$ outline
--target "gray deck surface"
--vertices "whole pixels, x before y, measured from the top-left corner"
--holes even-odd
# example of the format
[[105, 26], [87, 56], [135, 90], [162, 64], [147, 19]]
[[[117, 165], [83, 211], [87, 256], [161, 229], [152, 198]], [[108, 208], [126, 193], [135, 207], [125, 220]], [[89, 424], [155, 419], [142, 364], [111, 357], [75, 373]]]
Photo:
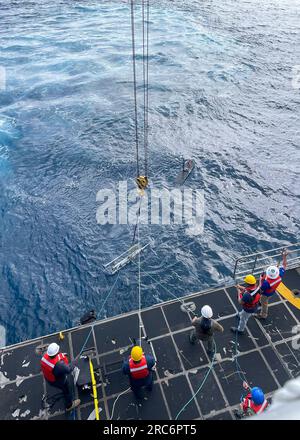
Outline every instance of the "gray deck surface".
[[[208, 370], [210, 363], [202, 343], [191, 346], [187, 337], [192, 327], [190, 317], [181, 310], [181, 302], [175, 300], [146, 310], [141, 313], [145, 337], [144, 350], [154, 355], [158, 362], [152, 394], [145, 391], [144, 398], [140, 401], [136, 400], [130, 390], [121, 396], [115, 406], [113, 419], [157, 420], [173, 419], [198, 388]], [[253, 318], [249, 320], [246, 334], [237, 338], [238, 362], [250, 385], [262, 387], [268, 397], [288, 380], [300, 374], [300, 351], [292, 348], [293, 327], [300, 323], [300, 311], [275, 294], [272, 299], [268, 318], [264, 323]], [[233, 409], [237, 407], [243, 391], [235, 359], [235, 336], [229, 329], [235, 322], [235, 316], [238, 310], [235, 288], [231, 287], [192, 295], [184, 298], [185, 302], [194, 301], [198, 315], [203, 305], [210, 304], [214, 311], [214, 316], [224, 327], [224, 334], [216, 334], [217, 354], [213, 370], [198, 395], [181, 415], [179, 420], [202, 419], [233, 419]], [[40, 370], [40, 355], [50, 342], [58, 342], [58, 335], [53, 335], [9, 347], [0, 352], [0, 419], [71, 419], [75, 416], [65, 413], [63, 399], [58, 400], [52, 408], [44, 409], [42, 405], [42, 395], [52, 396], [59, 391], [46, 385]], [[128, 378], [121, 373], [122, 360], [128, 356], [133, 343], [138, 337], [139, 322], [137, 311], [63, 332], [66, 338], [60, 343], [62, 352], [68, 352], [71, 359], [79, 353], [89, 331], [93, 328], [87, 348], [95, 347], [94, 365], [98, 369], [97, 384], [101, 419], [110, 420], [115, 398], [129, 387]], [[76, 419], [93, 418], [94, 403], [90, 391], [78, 393], [82, 402], [75, 415]], [[291, 289], [300, 289], [300, 269], [287, 271], [284, 282]]]

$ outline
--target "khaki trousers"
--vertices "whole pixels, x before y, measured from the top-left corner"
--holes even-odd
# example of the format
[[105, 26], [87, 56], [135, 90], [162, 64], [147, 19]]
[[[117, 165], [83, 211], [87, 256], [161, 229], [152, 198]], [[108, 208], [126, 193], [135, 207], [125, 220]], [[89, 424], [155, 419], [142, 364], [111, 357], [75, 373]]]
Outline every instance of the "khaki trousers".
[[266, 318], [268, 315], [268, 307], [269, 297], [268, 297], [265, 295], [261, 295], [260, 301], [261, 305], [261, 309], [260, 314], [263, 318]]

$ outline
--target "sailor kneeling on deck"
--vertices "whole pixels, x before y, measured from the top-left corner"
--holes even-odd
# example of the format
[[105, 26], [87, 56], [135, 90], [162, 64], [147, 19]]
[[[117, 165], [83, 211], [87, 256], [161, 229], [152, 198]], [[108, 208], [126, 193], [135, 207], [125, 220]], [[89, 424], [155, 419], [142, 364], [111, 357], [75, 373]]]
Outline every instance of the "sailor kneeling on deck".
[[74, 370], [75, 366], [68, 361], [66, 354], [59, 352], [60, 346], [55, 343], [51, 343], [48, 347], [47, 351], [44, 355], [41, 360], [41, 368], [44, 376], [47, 381], [50, 385], [60, 389], [63, 393], [65, 400], [66, 410], [70, 411], [80, 405], [80, 399], [75, 400], [73, 401], [69, 383], [68, 380], [68, 375]]
[[139, 346], [134, 346], [131, 351], [131, 355], [123, 364], [123, 373], [129, 376], [130, 384], [131, 388], [133, 392], [138, 399], [142, 397], [141, 391], [144, 386], [148, 391], [152, 391], [153, 381], [153, 372], [152, 370], [155, 365], [155, 360], [152, 355], [145, 355], [141, 347]]
[[240, 409], [234, 412], [236, 417], [241, 418], [252, 416], [256, 414], [260, 414], [268, 408], [269, 403], [265, 397], [263, 392], [261, 388], [257, 387], [251, 388], [244, 380], [243, 384], [243, 388], [247, 391], [247, 395], [241, 399]]
[[201, 310], [201, 318], [194, 317], [192, 321], [192, 325], [196, 328], [190, 332], [189, 339], [191, 344], [195, 344], [198, 339], [207, 342], [207, 352], [209, 356], [213, 355], [214, 349], [214, 336], [213, 336], [215, 332], [223, 332], [224, 328], [216, 321], [211, 319], [213, 315], [213, 311], [209, 305], [204, 305]]

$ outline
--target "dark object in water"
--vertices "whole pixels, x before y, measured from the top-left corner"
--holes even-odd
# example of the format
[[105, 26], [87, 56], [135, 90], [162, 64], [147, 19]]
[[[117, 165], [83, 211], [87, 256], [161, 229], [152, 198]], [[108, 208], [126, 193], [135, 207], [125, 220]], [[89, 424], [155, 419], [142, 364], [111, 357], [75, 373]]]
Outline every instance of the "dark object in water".
[[181, 172], [178, 175], [175, 183], [178, 185], [183, 185], [186, 180], [187, 179], [194, 168], [195, 165], [195, 161], [191, 159], [187, 159], [189, 160], [183, 160], [183, 168]]
[[96, 320], [97, 318], [95, 310], [90, 310], [90, 311], [84, 314], [80, 319], [80, 324], [82, 325], [87, 324]]

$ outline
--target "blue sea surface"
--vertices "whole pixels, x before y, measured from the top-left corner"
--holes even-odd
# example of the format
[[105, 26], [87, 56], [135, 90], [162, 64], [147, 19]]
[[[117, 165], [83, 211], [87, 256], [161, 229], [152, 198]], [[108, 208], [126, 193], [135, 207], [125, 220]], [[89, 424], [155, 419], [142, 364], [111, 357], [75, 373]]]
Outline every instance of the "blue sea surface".
[[[126, 250], [131, 245], [133, 225], [98, 225], [96, 219], [98, 191], [104, 188], [114, 188], [118, 181], [127, 180], [131, 186], [136, 172], [130, 14], [130, 2], [124, 1], [0, 0], [0, 72], [6, 71], [6, 87], [0, 84], [0, 323], [6, 330], [8, 344], [50, 333], [75, 325], [86, 310], [94, 308], [102, 318], [138, 308], [138, 269], [134, 263], [121, 271], [112, 296], [106, 297], [117, 277], [103, 273], [102, 265]], [[298, 0], [250, 0], [176, 1], [150, 1], [149, 116], [149, 174], [152, 187], [172, 189], [184, 157], [195, 159], [196, 166], [185, 186], [203, 190], [205, 197], [205, 221], [203, 235], [188, 235], [186, 225], [140, 225], [141, 242], [150, 239], [152, 246], [141, 257], [141, 299], [143, 307], [231, 280], [235, 257], [299, 241], [300, 90], [294, 77], [295, 65], [300, 64], [300, 5]], [[137, 6], [137, 58], [139, 106], [139, 121], [142, 117], [141, 8]]]

